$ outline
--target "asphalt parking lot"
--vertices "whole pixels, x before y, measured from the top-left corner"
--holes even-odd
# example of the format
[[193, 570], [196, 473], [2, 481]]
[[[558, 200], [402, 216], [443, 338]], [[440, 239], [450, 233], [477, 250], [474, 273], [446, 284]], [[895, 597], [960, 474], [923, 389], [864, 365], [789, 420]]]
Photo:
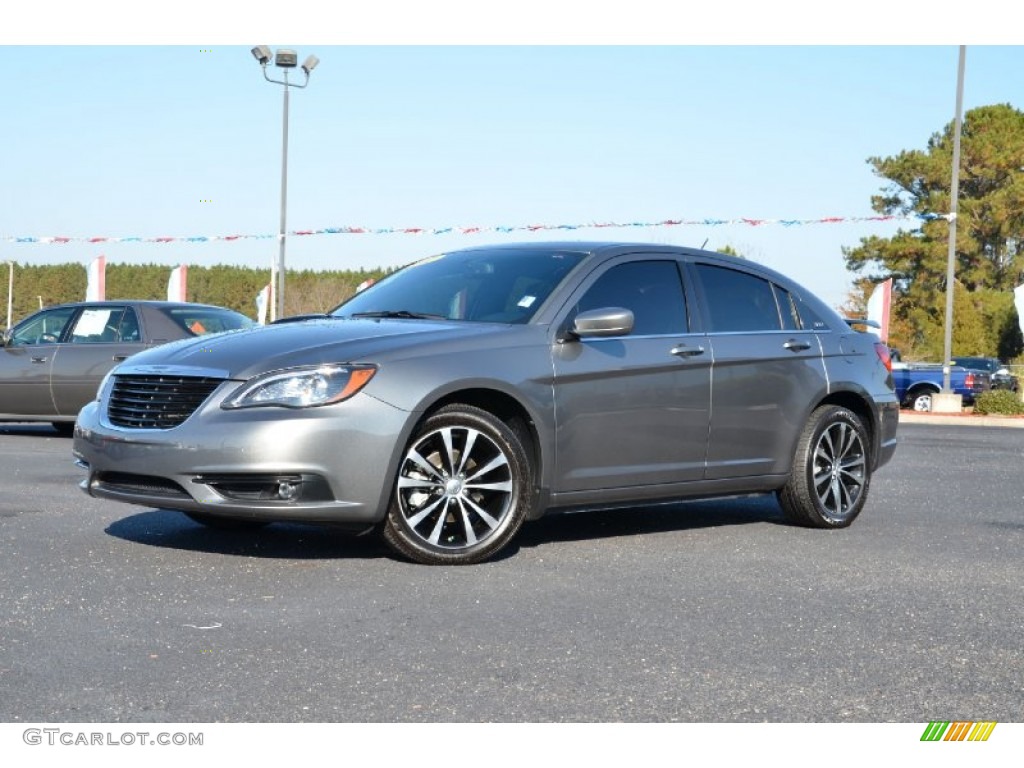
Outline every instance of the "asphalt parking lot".
[[772, 498], [745, 498], [548, 518], [529, 525], [501, 558], [482, 565], [459, 568], [420, 567], [394, 558], [381, 543], [320, 528], [281, 524], [249, 535], [208, 531], [177, 513], [96, 501], [79, 492], [69, 442], [44, 426], [0, 425], [0, 462], [6, 482], [0, 517], [0, 722], [576, 722], [580, 721], [727, 722], [927, 722], [937, 720], [1024, 721], [1024, 583], [1020, 568], [1024, 531], [1024, 429], [903, 424], [896, 459], [875, 476], [868, 506], [851, 529], [826, 533], [786, 526]]

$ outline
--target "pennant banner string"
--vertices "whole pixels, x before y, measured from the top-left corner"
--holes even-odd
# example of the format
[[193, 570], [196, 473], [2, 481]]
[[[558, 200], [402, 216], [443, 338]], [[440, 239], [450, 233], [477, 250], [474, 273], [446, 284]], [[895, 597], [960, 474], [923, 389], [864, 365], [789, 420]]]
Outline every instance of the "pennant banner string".
[[[297, 237], [336, 234], [357, 234], [380, 235], [404, 234], [423, 235], [499, 233], [625, 228], [645, 228], [683, 226], [717, 227], [722, 226], [763, 226], [778, 225], [789, 227], [829, 224], [903, 221], [908, 220], [929, 221], [940, 219], [949, 220], [950, 215], [930, 214], [906, 214], [857, 217], [828, 217], [813, 219], [770, 219], [740, 218], [724, 219], [710, 218], [689, 220], [685, 219], [674, 219], [652, 222], [594, 222], [583, 224], [541, 224], [506, 226], [453, 226], [441, 228], [381, 228], [348, 226], [287, 232], [287, 236]], [[31, 244], [108, 243], [201, 243], [246, 240], [279, 239], [281, 234], [266, 234], [256, 235], [236, 234], [230, 235], [175, 237], [108, 236], [74, 237], [62, 236], [34, 237], [3, 236], [0, 240], [7, 243]]]

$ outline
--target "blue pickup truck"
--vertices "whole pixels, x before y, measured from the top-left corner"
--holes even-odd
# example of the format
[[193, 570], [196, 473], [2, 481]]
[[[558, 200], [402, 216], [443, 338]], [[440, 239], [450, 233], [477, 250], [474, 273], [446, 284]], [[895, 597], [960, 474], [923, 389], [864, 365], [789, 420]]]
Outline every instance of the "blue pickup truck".
[[[932, 397], [941, 391], [943, 384], [943, 366], [938, 363], [892, 363], [892, 374], [896, 393], [902, 407], [919, 411], [932, 411]], [[991, 375], [986, 371], [970, 369], [960, 366], [950, 366], [950, 388], [953, 393], [962, 395], [964, 405], [972, 405], [976, 396], [992, 388]]]

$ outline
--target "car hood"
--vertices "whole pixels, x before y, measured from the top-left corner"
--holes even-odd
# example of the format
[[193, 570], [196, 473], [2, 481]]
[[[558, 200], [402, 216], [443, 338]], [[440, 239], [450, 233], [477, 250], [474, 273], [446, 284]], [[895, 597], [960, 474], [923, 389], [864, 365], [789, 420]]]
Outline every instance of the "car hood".
[[158, 373], [184, 367], [218, 378], [245, 379], [263, 372], [305, 365], [333, 363], [378, 362], [398, 356], [407, 356], [441, 341], [463, 340], [471, 347], [493, 343], [492, 337], [525, 327], [499, 324], [446, 321], [391, 319], [344, 319], [324, 318], [257, 327], [173, 342], [136, 354], [117, 368], [120, 373]]

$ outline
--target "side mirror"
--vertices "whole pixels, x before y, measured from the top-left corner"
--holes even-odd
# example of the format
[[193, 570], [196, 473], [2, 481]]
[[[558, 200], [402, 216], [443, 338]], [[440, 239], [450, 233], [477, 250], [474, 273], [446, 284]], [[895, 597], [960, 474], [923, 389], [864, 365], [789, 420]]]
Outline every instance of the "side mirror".
[[577, 315], [570, 330], [570, 334], [578, 338], [598, 338], [628, 335], [633, 330], [635, 321], [633, 312], [628, 309], [613, 307], [586, 311]]

